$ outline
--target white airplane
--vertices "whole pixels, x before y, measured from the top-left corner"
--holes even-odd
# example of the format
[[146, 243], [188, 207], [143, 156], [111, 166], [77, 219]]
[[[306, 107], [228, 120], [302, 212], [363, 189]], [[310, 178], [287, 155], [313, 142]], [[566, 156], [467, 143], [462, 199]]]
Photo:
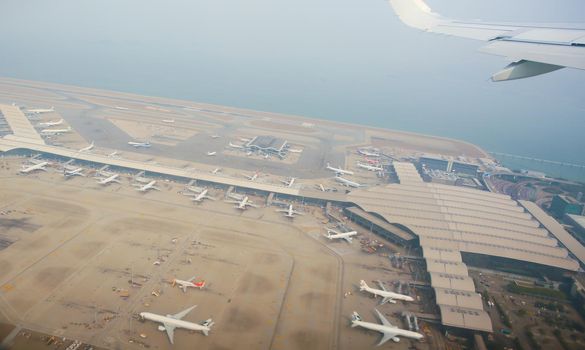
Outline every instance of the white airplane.
[[245, 175], [244, 173], [244, 175], [247, 179], [251, 181], [255, 181], [258, 177], [259, 176], [258, 172], [257, 172], [252, 175]]
[[55, 107], [52, 107], [48, 109], [29, 109], [28, 108], [27, 113], [35, 114], [50, 113], [55, 111], [54, 108]]
[[222, 169], [220, 168], [216, 168], [210, 173], [214, 174], [218, 174], [217, 173], [221, 172]]
[[98, 184], [103, 185], [107, 185], [113, 182], [120, 184], [121, 182], [118, 180], [119, 174], [112, 174], [107, 177], [97, 178], [98, 180]]
[[414, 301], [413, 297], [392, 292], [386, 290], [383, 284], [379, 280], [378, 283], [381, 289], [377, 289], [369, 287], [365, 281], [361, 279], [360, 284], [360, 291], [365, 291], [369, 293], [374, 295], [375, 297], [380, 296], [383, 298], [379, 305], [387, 303], [396, 303], [396, 300], [409, 301]]
[[20, 171], [20, 173], [26, 174], [37, 170], [47, 171], [46, 167], [49, 163], [45, 161], [35, 162], [34, 160], [30, 160], [35, 164], [28, 166], [23, 165]]
[[128, 144], [136, 148], [150, 148], [151, 146], [150, 142], [139, 142], [129, 141]]
[[316, 184], [315, 186], [317, 189], [323, 191], [321, 192], [326, 192], [327, 189], [321, 184]]
[[218, 152], [212, 151], [208, 152], [207, 151], [207, 156], [215, 156], [217, 153]]
[[192, 288], [199, 288], [200, 290], [204, 288], [206, 283], [205, 281], [193, 282], [196, 278], [195, 276], [187, 280], [174, 279], [172, 283], [172, 286], [178, 285], [183, 291], [185, 293], [187, 292], [187, 288], [191, 287]]
[[142, 319], [162, 323], [158, 326], [158, 330], [162, 331], [166, 331], [168, 337], [171, 344], [174, 344], [174, 332], [175, 328], [181, 328], [196, 331], [201, 331], [206, 336], [208, 336], [210, 330], [214, 323], [211, 318], [199, 324], [181, 320], [197, 306], [195, 305], [176, 314], [164, 316], [148, 312], [142, 312], [139, 314]]
[[303, 149], [289, 149], [288, 151], [292, 153], [302, 153], [303, 151]]
[[64, 169], [64, 173], [63, 173], [65, 177], [80, 176], [85, 176], [83, 173], [83, 168], [80, 167], [78, 168], [67, 166], [65, 166]]
[[57, 135], [59, 134], [71, 132], [71, 127], [67, 127], [69, 128], [61, 129], [44, 129], [40, 131], [41, 134], [46, 135]]
[[208, 189], [205, 189], [202, 191], [192, 199], [192, 201], [197, 202], [201, 202], [205, 199], [216, 200], [216, 198], [212, 197], [207, 195], [208, 191]]
[[214, 135], [209, 136], [213, 139], [216, 139], [222, 137], [219, 135], [214, 134]]
[[51, 126], [61, 125], [64, 121], [65, 120], [61, 119], [60, 120], [45, 122], [38, 123], [37, 125], [40, 126], [50, 127]]
[[108, 158], [114, 158], [118, 157], [119, 153], [118, 151], [115, 151], [107, 155]]
[[114, 108], [120, 110], [128, 110], [128, 108], [119, 106], [115, 106]]
[[326, 228], [327, 232], [327, 236], [326, 234], [325, 237], [331, 240], [336, 239], [343, 239], [350, 243], [352, 242], [352, 236], [356, 236], [358, 234], [357, 231], [341, 232], [339, 232], [329, 228]]
[[358, 153], [360, 154], [368, 157], [372, 157], [377, 158], [375, 157], [380, 157], [380, 154], [376, 152], [371, 152], [365, 149], [358, 149]]
[[160, 188], [156, 187], [155, 185], [157, 181], [155, 180], [153, 180], [148, 183], [144, 185], [134, 184], [135, 188], [136, 187], [138, 188], [135, 190], [142, 192], [146, 192], [150, 190], [155, 190], [160, 191]]
[[244, 196], [241, 200], [226, 200], [227, 203], [231, 203], [236, 204], [235, 208], [242, 210], [246, 210], [248, 206], [257, 208], [258, 206], [254, 204], [250, 201], [248, 196]]
[[359, 162], [357, 162], [357, 166], [360, 168], [365, 169], [369, 171], [383, 171], [383, 168], [379, 166], [376, 166]]
[[572, 24], [552, 24], [544, 25], [501, 23], [482, 21], [465, 21], [446, 18], [432, 11], [430, 7], [422, 0], [389, 0], [398, 17], [407, 25], [428, 32], [450, 35], [489, 42], [479, 50], [486, 53], [507, 57], [512, 62], [502, 70], [491, 77], [492, 81], [502, 81], [525, 78], [547, 73], [566, 67], [581, 69], [585, 69], [585, 51], [583, 38], [585, 34], [585, 26]]
[[383, 336], [377, 346], [379, 346], [390, 340], [397, 342], [401, 341], [399, 337], [404, 337], [419, 340], [424, 337], [422, 334], [415, 332], [399, 328], [393, 325], [376, 309], [374, 309], [381, 323], [381, 324], [362, 321], [362, 319], [358, 313], [354, 311], [351, 317], [351, 328], [360, 327], [379, 332], [383, 334]]
[[228, 145], [233, 148], [239, 149], [243, 149], [244, 147], [240, 145], [232, 144], [234, 143], [229, 142]]
[[92, 141], [91, 144], [79, 150], [80, 153], [86, 152], [92, 150], [94, 147], [94, 141]]
[[162, 122], [165, 123], [171, 124], [175, 123], [175, 120], [173, 119], [163, 119]]
[[346, 170], [340, 168], [332, 167], [328, 162], [326, 168], [328, 170], [334, 171], [336, 174], [349, 175], [353, 175], [354, 173], [352, 171]]
[[340, 176], [336, 176], [335, 179], [338, 183], [339, 182], [344, 185], [349, 187], [353, 187], [357, 188], [362, 187], [364, 186], [358, 183], [344, 178]]
[[289, 209], [279, 209], [275, 211], [285, 213], [284, 216], [290, 218], [294, 218], [294, 215], [305, 215], [303, 214], [305, 213], [294, 210], [293, 206], [291, 203], [288, 208]]
[[289, 178], [285, 180], [281, 180], [281, 182], [283, 182], [286, 186], [287, 187], [292, 187], [294, 183], [296, 180], [297, 179], [293, 177], [289, 177]]

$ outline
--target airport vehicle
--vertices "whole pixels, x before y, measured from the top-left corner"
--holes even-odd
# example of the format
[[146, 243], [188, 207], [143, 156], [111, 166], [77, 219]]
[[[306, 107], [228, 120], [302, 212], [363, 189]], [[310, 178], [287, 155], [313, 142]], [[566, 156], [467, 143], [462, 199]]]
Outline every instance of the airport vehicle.
[[34, 159], [29, 160], [29, 161], [34, 164], [28, 166], [24, 165], [22, 167], [20, 171], [20, 173], [26, 174], [38, 170], [47, 171], [46, 167], [49, 163], [46, 161], [37, 161]]
[[360, 291], [365, 291], [369, 293], [374, 295], [375, 297], [379, 296], [383, 297], [379, 305], [382, 305], [386, 303], [396, 303], [396, 300], [409, 301], [415, 301], [412, 297], [405, 295], [392, 292], [386, 290], [383, 284], [379, 280], [378, 283], [381, 289], [377, 289], [369, 287], [365, 281], [361, 279], [360, 284]]
[[40, 134], [43, 135], [57, 135], [65, 133], [71, 132], [71, 127], [67, 127], [69, 128], [61, 129], [44, 129], [40, 131]]
[[294, 218], [295, 215], [304, 215], [304, 213], [294, 210], [294, 208], [292, 204], [290, 204], [288, 208], [289, 209], [277, 209], [276, 212], [280, 212], [285, 213], [284, 216], [290, 218]]
[[352, 171], [346, 170], [340, 168], [334, 167], [331, 166], [330, 163], [327, 163], [326, 168], [328, 170], [334, 171], [337, 175], [353, 175], [354, 173]]
[[375, 158], [380, 157], [380, 154], [377, 152], [372, 152], [365, 149], [358, 149], [358, 153], [362, 155], [367, 157], [371, 157]]
[[94, 147], [94, 143], [92, 140], [91, 144], [86, 147], [80, 149], [79, 152], [81, 153], [89, 151], [93, 149]]
[[215, 156], [217, 153], [218, 152], [212, 151], [208, 152], [207, 151], [207, 156]]
[[286, 186], [287, 187], [292, 187], [294, 183], [296, 180], [297, 179], [293, 177], [289, 177], [289, 178], [285, 180], [281, 180], [281, 182], [283, 182]]
[[136, 190], [142, 192], [146, 192], [150, 190], [155, 190], [160, 191], [160, 188], [156, 187], [155, 185], [157, 181], [155, 180], [153, 180], [144, 185], [134, 184], [133, 186], [137, 187]]
[[26, 113], [35, 114], [50, 113], [55, 111], [54, 108], [55, 107], [52, 107], [48, 109], [27, 109]]
[[376, 166], [363, 163], [359, 162], [357, 162], [357, 166], [360, 168], [365, 169], [369, 171], [383, 171], [383, 168], [380, 166]]
[[581, 69], [585, 69], [585, 50], [584, 46], [585, 26], [580, 26], [569, 24], [524, 24], [502, 23], [483, 21], [465, 21], [446, 18], [432, 11], [430, 7], [422, 0], [390, 0], [391, 5], [398, 16], [406, 25], [429, 32], [450, 35], [472, 39], [487, 41], [489, 43], [479, 50], [483, 52], [506, 57], [513, 62], [491, 77], [492, 81], [503, 81], [526, 78], [554, 71], [566, 67]]
[[208, 191], [208, 189], [204, 189], [197, 195], [193, 198], [192, 197], [192, 201], [197, 202], [201, 202], [205, 199], [216, 200], [215, 198], [207, 195]]
[[58, 119], [60, 120], [46, 122], [42, 122], [37, 124], [39, 126], [43, 126], [45, 127], [56, 126], [61, 124], [65, 121], [62, 119]]
[[158, 330], [162, 331], [166, 331], [168, 337], [171, 344], [174, 344], [174, 330], [177, 328], [181, 328], [196, 331], [201, 331], [207, 337], [214, 323], [211, 319], [206, 320], [199, 324], [182, 320], [186, 315], [194, 309], [197, 305], [193, 306], [173, 315], [169, 314], [165, 316], [147, 312], [142, 312], [139, 314], [142, 319], [162, 323], [158, 326]]
[[258, 206], [254, 204], [250, 201], [248, 196], [244, 196], [241, 200], [226, 200], [227, 203], [231, 203], [236, 204], [235, 208], [242, 210], [246, 210], [248, 206], [257, 208]]
[[325, 237], [331, 240], [338, 239], [343, 239], [350, 243], [352, 242], [352, 237], [358, 235], [357, 231], [341, 232], [339, 232], [333, 229], [327, 228], [326, 227], [327, 233]]
[[128, 144], [136, 148], [150, 148], [151, 146], [150, 142], [139, 142], [129, 141]]
[[338, 182], [348, 187], [353, 187], [357, 188], [362, 187], [364, 186], [358, 183], [344, 178], [340, 176], [336, 176], [335, 179]]
[[377, 346], [379, 346], [390, 340], [396, 342], [400, 342], [400, 337], [404, 337], [419, 340], [424, 337], [422, 334], [415, 332], [399, 328], [393, 325], [376, 309], [374, 309], [381, 323], [381, 324], [363, 321], [359, 314], [354, 311], [351, 317], [351, 328], [360, 327], [379, 332], [383, 334], [383, 336]]
[[121, 182], [117, 179], [119, 176], [119, 174], [112, 174], [106, 177], [98, 177], [98, 184], [103, 185], [107, 185], [113, 182], [120, 184]]
[[206, 283], [205, 281], [194, 282], [196, 278], [195, 276], [187, 280], [174, 279], [172, 283], [172, 286], [178, 285], [183, 291], [185, 293], [187, 292], [187, 288], [191, 287], [192, 288], [199, 288], [200, 290], [204, 288]]

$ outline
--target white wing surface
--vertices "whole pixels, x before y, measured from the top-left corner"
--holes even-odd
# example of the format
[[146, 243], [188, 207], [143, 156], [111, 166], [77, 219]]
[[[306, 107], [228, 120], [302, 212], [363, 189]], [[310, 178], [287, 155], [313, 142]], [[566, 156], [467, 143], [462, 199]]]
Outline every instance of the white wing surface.
[[429, 32], [461, 37], [490, 42], [479, 50], [491, 54], [507, 57], [512, 63], [492, 76], [492, 81], [501, 81], [525, 78], [550, 72], [566, 67], [580, 69], [585, 69], [585, 25], [565, 24], [516, 24], [475, 21], [463, 21], [446, 18], [432, 11], [428, 5], [422, 0], [388, 0], [400, 19], [409, 26]]

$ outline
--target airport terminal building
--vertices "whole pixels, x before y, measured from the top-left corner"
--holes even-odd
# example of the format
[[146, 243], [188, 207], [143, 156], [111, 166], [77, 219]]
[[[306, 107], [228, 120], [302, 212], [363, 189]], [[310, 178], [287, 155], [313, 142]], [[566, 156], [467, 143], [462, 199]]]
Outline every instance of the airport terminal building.
[[473, 280], [468, 274], [466, 261], [468, 257], [489, 257], [489, 261], [510, 262], [522, 262], [523, 267], [555, 272], [580, 270], [580, 263], [585, 262], [585, 249], [564, 228], [532, 202], [516, 202], [506, 195], [453, 186], [424, 182], [413, 164], [409, 163], [394, 162], [393, 166], [400, 183], [352, 191], [348, 195], [348, 201], [354, 203], [357, 207], [345, 209], [349, 218], [396, 243], [403, 244], [415, 244], [421, 247], [431, 285], [435, 293], [443, 325], [485, 332], [492, 332], [491, 321], [476, 290]]

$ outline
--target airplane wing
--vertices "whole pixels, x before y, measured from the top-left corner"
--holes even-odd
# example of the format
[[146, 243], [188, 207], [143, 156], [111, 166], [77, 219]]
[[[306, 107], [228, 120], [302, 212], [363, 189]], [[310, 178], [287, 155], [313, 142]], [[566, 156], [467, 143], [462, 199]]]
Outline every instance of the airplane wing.
[[174, 344], [174, 331], [176, 327], [173, 325], [167, 323], [163, 323], [165, 329], [168, 337], [171, 344]]
[[383, 336], [380, 341], [377, 345], [378, 346], [382, 345], [383, 344], [389, 340], [395, 337], [396, 337], [397, 334], [390, 332], [385, 332], [384, 331]]
[[169, 316], [171, 317], [179, 320], [183, 318], [184, 317], [195, 308], [198, 306], [196, 305], [193, 306], [188, 308], [176, 314]]
[[346, 236], [342, 238], [344, 239], [349, 243], [353, 242], [352, 241], [352, 237], [350, 236]]
[[379, 286], [383, 291], [387, 291], [385, 287], [381, 281], [379, 280], [375, 281], [377, 282]]
[[504, 81], [525, 78], [551, 72], [566, 67], [581, 69], [585, 69], [585, 25], [579, 26], [569, 24], [553, 25], [530, 25], [508, 24], [478, 21], [462, 21], [446, 18], [432, 11], [428, 5], [422, 0], [388, 0], [398, 16], [405, 24], [424, 31], [485, 41], [490, 42], [479, 50], [483, 52], [506, 57], [513, 62], [491, 77], [492, 81]]
[[380, 321], [384, 326], [396, 328], [397, 327], [393, 325], [376, 309], [374, 309]]

